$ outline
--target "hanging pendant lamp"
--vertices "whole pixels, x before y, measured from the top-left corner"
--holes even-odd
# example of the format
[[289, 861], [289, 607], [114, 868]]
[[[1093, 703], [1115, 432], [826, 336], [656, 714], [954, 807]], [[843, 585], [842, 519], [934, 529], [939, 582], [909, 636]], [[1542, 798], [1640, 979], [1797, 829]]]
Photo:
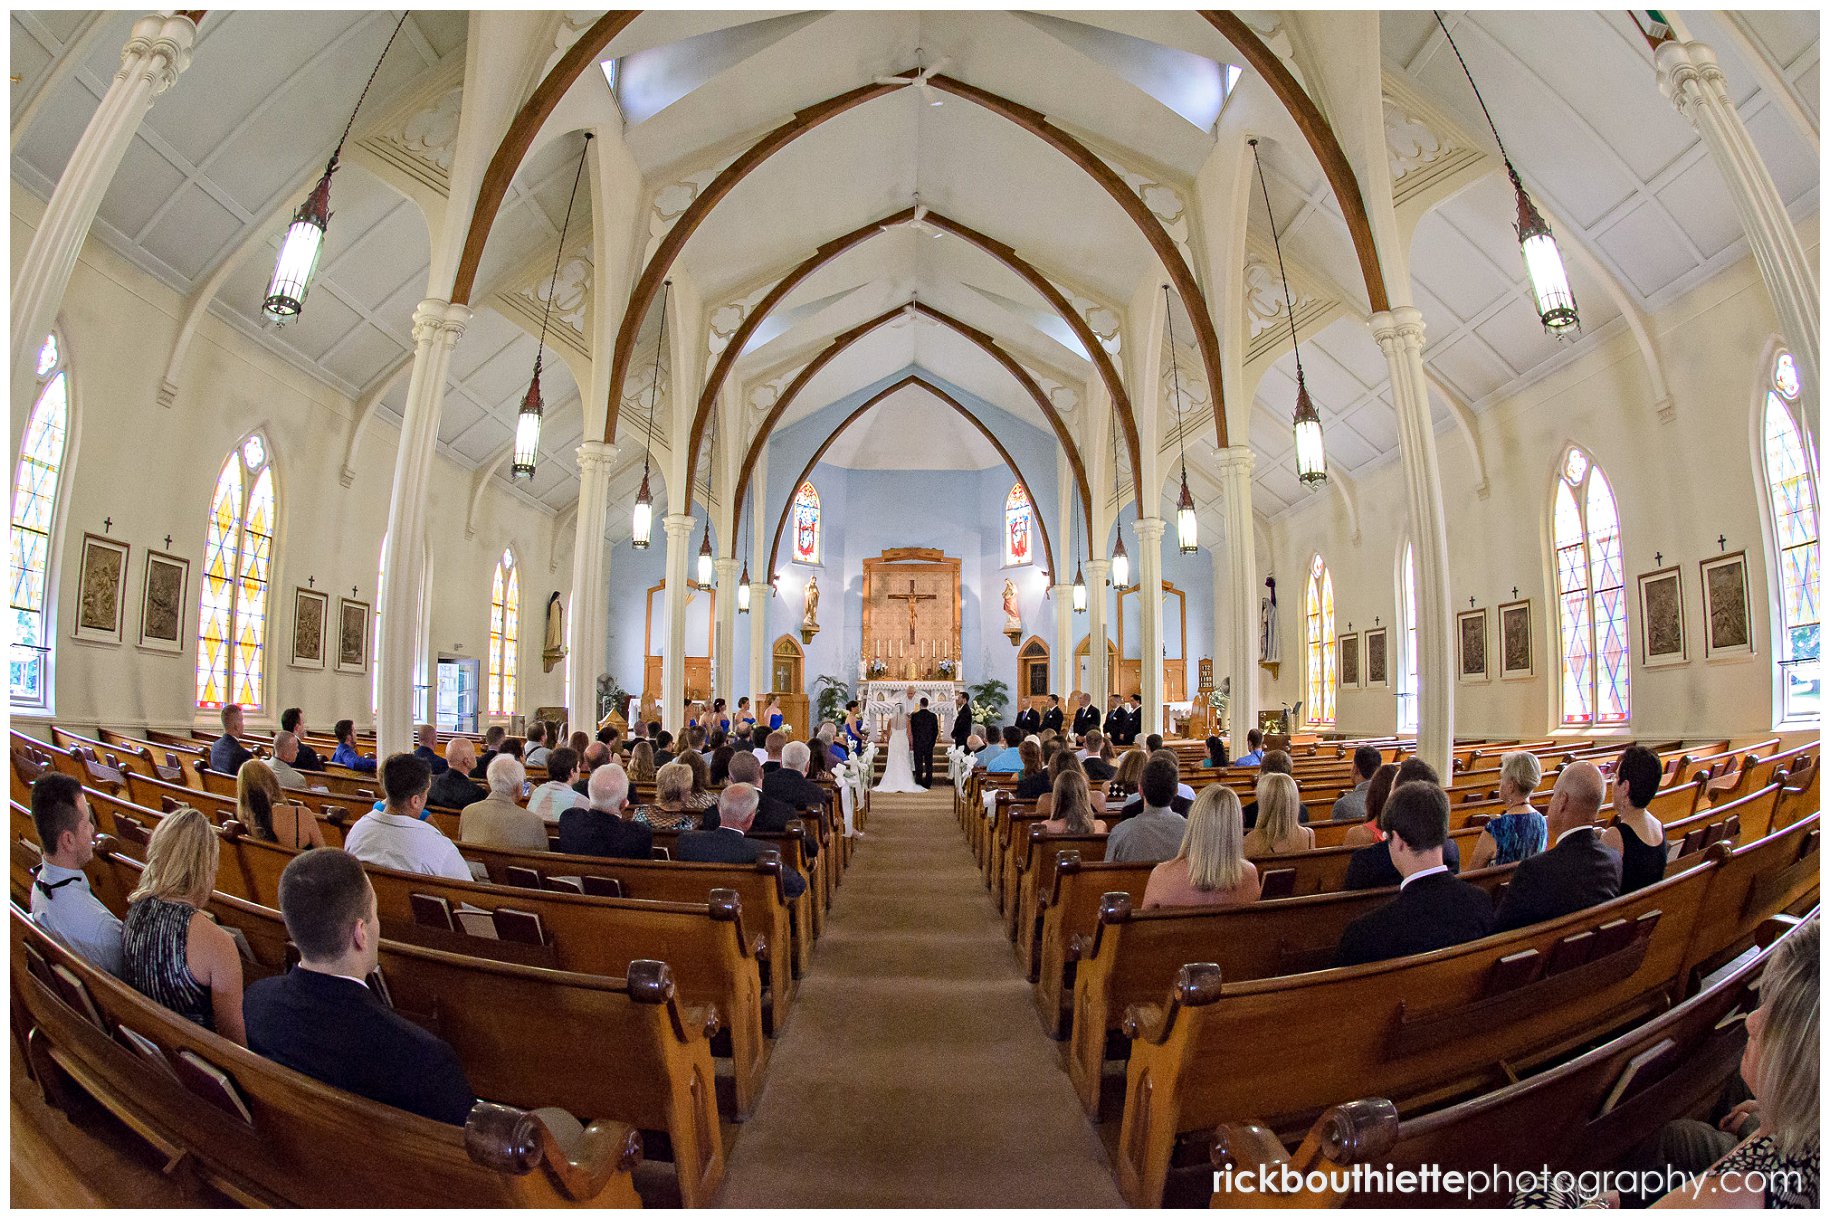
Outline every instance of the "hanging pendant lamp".
[[557, 280], [575, 201], [592, 134], [586, 133], [560, 235], [542, 319], [532, 377], [518, 413], [511, 466], [511, 479], [532, 478], [536, 469], [543, 419], [541, 384], [544, 344], [557, 287]]
[[1327, 478], [1326, 457], [1320, 416], [1308, 394], [1297, 335], [1293, 301], [1281, 252], [1281, 246], [1263, 169], [1257, 150], [1258, 140], [1247, 140], [1252, 149], [1276, 252], [1296, 366], [1297, 394], [1293, 418], [1293, 427], [1297, 476], [1306, 487], [1325, 483]]
[[711, 585], [714, 574], [714, 556], [709, 537], [709, 513], [697, 558], [698, 581], [703, 586]]
[[301, 313], [319, 262], [330, 217], [330, 191], [332, 177], [338, 168], [341, 150], [349, 135], [361, 106], [387, 54], [411, 11], [403, 13], [377, 61], [320, 179], [292, 217], [281, 243], [280, 251], [261, 309], [266, 317], [279, 323], [293, 319]]
[[1485, 101], [1439, 11], [1433, 15], [1462, 68], [1498, 146], [1508, 177], [1514, 190], [1517, 213], [1515, 228], [1531, 291], [1532, 303], [1546, 332], [1557, 338], [1573, 337], [1581, 332], [1578, 308], [1552, 229], [1531, 199], [1505, 149]]
[[1181, 554], [1192, 554], [1198, 549], [1197, 522], [1194, 505], [1186, 474], [1185, 431], [1183, 417], [1183, 401], [1179, 381], [1179, 365], [1176, 354], [1173, 326], [1173, 305], [1169, 286], [1165, 283], [1166, 329], [1172, 364], [1172, 380], [1180, 465], [1180, 491], [1176, 516], [1178, 535], [1178, 548]]
[[[748, 536], [748, 521], [746, 517], [744, 530], [745, 546], [745, 556], [741, 573], [736, 592], [737, 600], [737, 609], [740, 614], [750, 613], [751, 597], [751, 582], [747, 566]], [[742, 504], [737, 508], [742, 511]]]
[[650, 468], [654, 430], [654, 414], [659, 385], [659, 372], [661, 353], [665, 346], [667, 319], [667, 307], [671, 289], [671, 279], [664, 282], [660, 325], [651, 380], [650, 402], [647, 426], [647, 446], [645, 450], [643, 478], [634, 507], [632, 526], [632, 546], [637, 549], [646, 549], [650, 546], [653, 518], [653, 504], [650, 486]]

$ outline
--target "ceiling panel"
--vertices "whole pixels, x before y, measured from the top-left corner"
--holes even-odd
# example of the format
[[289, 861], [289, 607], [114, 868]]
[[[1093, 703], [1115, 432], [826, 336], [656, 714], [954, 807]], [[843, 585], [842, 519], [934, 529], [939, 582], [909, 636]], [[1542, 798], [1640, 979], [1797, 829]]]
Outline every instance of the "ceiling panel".
[[1628, 278], [1629, 284], [1643, 297], [1650, 297], [1697, 265], [1684, 237], [1662, 210], [1645, 203], [1596, 236], [1596, 242]]
[[1460, 337], [1430, 345], [1426, 352], [1426, 358], [1431, 367], [1446, 379], [1466, 401], [1473, 402], [1481, 399], [1511, 380], [1514, 374], [1478, 338]]
[[242, 219], [195, 185], [183, 188], [180, 196], [142, 239], [143, 248], [167, 265], [183, 279], [190, 280], [203, 272], [218, 251], [238, 234], [244, 225]]

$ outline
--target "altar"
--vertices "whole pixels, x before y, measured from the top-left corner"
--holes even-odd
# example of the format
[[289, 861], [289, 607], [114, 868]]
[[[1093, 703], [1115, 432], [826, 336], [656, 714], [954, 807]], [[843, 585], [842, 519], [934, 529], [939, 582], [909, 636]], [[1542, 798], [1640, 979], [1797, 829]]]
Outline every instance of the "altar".
[[[940, 721], [940, 738], [948, 739], [956, 711], [954, 699], [956, 694], [965, 688], [959, 682], [929, 679], [910, 681], [874, 680], [861, 682], [857, 694], [867, 732], [874, 738], [886, 728], [897, 705], [906, 702], [911, 713], [919, 707], [919, 699], [928, 698], [929, 708]], [[912, 687], [915, 693], [912, 699], [907, 693]]]

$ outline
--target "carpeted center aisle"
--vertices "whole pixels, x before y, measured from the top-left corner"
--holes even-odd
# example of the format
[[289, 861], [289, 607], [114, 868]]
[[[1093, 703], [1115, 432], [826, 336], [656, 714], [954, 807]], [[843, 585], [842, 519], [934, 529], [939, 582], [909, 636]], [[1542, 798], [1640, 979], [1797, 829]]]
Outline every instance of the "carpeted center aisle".
[[952, 815], [950, 788], [918, 796], [873, 796], [868, 832], [840, 889], [789, 1023], [772, 1056], [766, 1085], [755, 1115], [739, 1129], [720, 1203], [727, 1207], [976, 1206], [1120, 1206], [1107, 1156], [1037, 1020], [1026, 982]]

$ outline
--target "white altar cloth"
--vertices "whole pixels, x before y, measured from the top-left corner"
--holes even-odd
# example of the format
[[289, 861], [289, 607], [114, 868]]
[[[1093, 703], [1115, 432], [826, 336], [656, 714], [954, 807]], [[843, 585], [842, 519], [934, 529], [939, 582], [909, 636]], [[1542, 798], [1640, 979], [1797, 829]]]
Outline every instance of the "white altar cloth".
[[[963, 688], [959, 682], [927, 680], [907, 681], [872, 680], [861, 684], [858, 695], [867, 730], [874, 736], [887, 727], [890, 718], [898, 704], [905, 702], [910, 713], [919, 708], [919, 699], [926, 697], [930, 708], [942, 721], [942, 738], [951, 728], [954, 711], [954, 695]], [[907, 693], [912, 687], [915, 692], [912, 698]]]

